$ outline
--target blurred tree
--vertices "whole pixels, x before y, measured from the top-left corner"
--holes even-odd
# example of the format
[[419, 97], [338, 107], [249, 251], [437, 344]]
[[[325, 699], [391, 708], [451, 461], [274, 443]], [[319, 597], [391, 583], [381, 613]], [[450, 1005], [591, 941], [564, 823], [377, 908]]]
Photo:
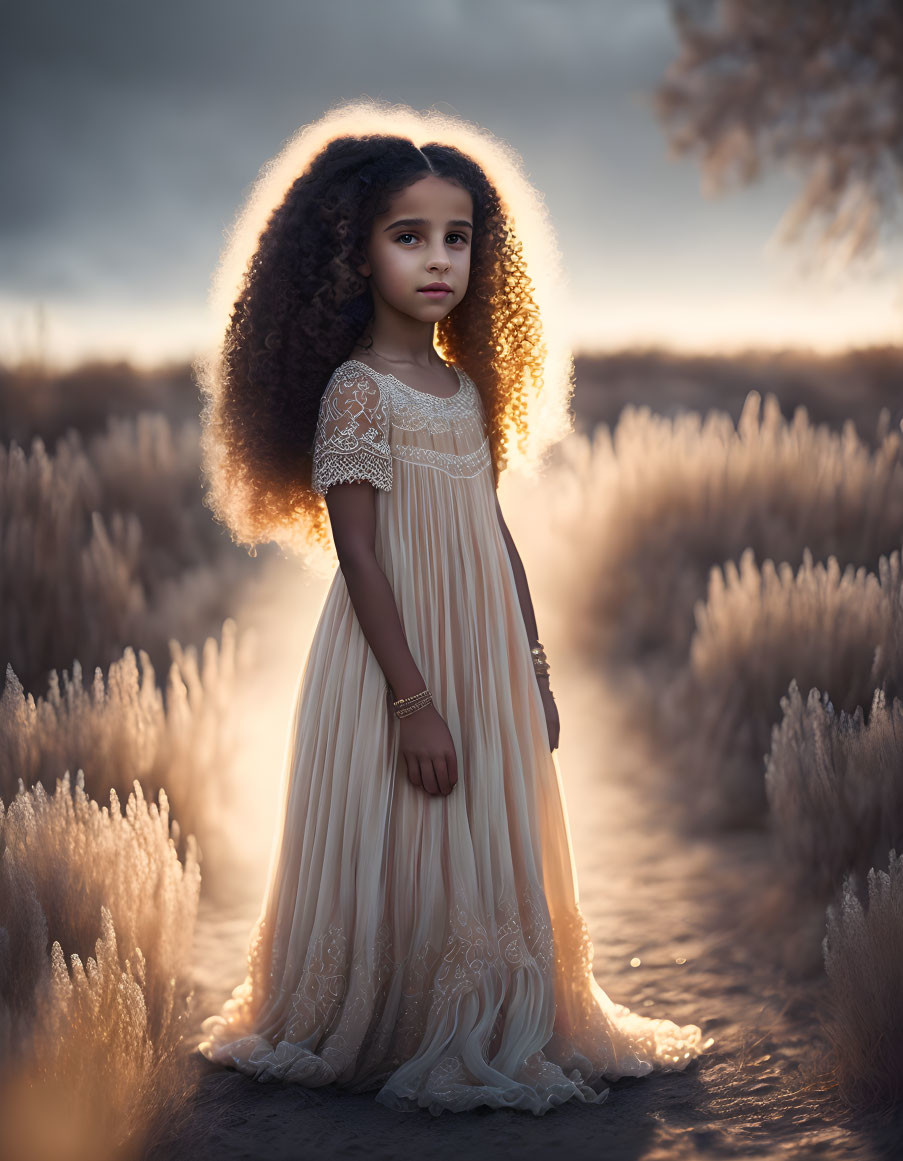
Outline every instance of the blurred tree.
[[768, 163], [787, 162], [805, 175], [805, 186], [778, 226], [781, 243], [798, 241], [806, 226], [823, 220], [813, 251], [817, 260], [841, 269], [875, 254], [882, 231], [894, 221], [903, 184], [903, 2], [892, 0], [668, 0], [682, 49], [652, 96], [653, 107], [667, 133], [672, 156], [701, 152], [704, 193], [719, 193], [736, 173], [739, 184], [750, 184]]

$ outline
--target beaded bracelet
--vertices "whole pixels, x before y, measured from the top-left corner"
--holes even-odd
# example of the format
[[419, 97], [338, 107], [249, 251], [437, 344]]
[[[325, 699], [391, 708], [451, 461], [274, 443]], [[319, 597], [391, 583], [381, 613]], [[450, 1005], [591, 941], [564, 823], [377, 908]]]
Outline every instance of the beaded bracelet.
[[[394, 699], [392, 703], [393, 711], [398, 718], [405, 717], [432, 703], [431, 693], [427, 687], [423, 690], [406, 698]], [[391, 694], [391, 688], [387, 683], [386, 688], [387, 693]]]

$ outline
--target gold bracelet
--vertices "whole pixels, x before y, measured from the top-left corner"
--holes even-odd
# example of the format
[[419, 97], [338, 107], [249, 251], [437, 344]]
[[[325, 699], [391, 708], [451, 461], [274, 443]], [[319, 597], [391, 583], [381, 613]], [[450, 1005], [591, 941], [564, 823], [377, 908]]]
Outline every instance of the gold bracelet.
[[429, 691], [425, 691], [421, 698], [413, 699], [402, 705], [394, 703], [393, 708], [397, 717], [402, 718], [407, 716], [428, 705], [432, 704], [432, 699]]
[[535, 646], [531, 647], [531, 655], [535, 672], [539, 676], [548, 676], [549, 672], [549, 666], [545, 652], [541, 642], [537, 641]]

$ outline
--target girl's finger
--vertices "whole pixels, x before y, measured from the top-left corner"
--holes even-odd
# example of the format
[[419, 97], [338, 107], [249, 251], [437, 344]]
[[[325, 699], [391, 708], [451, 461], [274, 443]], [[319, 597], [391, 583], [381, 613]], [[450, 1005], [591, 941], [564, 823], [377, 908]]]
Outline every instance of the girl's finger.
[[421, 783], [421, 778], [419, 761], [405, 753], [404, 756], [406, 764], [408, 780], [415, 787], [419, 789], [422, 788]]
[[431, 758], [420, 759], [420, 770], [423, 789], [428, 793], [432, 795], [439, 793], [439, 789]]
[[440, 755], [438, 758], [434, 759], [434, 764], [438, 785], [441, 793], [445, 796], [451, 792], [452, 787], [447, 765], [447, 761], [444, 755]]

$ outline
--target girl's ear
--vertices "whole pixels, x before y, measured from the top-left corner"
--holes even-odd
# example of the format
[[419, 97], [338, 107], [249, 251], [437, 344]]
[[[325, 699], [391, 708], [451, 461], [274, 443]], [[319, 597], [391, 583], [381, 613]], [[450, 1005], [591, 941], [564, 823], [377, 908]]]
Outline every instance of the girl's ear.
[[371, 274], [370, 264], [369, 261], [365, 261], [365, 262], [358, 266], [357, 269], [358, 273], [365, 277], [369, 277]]

